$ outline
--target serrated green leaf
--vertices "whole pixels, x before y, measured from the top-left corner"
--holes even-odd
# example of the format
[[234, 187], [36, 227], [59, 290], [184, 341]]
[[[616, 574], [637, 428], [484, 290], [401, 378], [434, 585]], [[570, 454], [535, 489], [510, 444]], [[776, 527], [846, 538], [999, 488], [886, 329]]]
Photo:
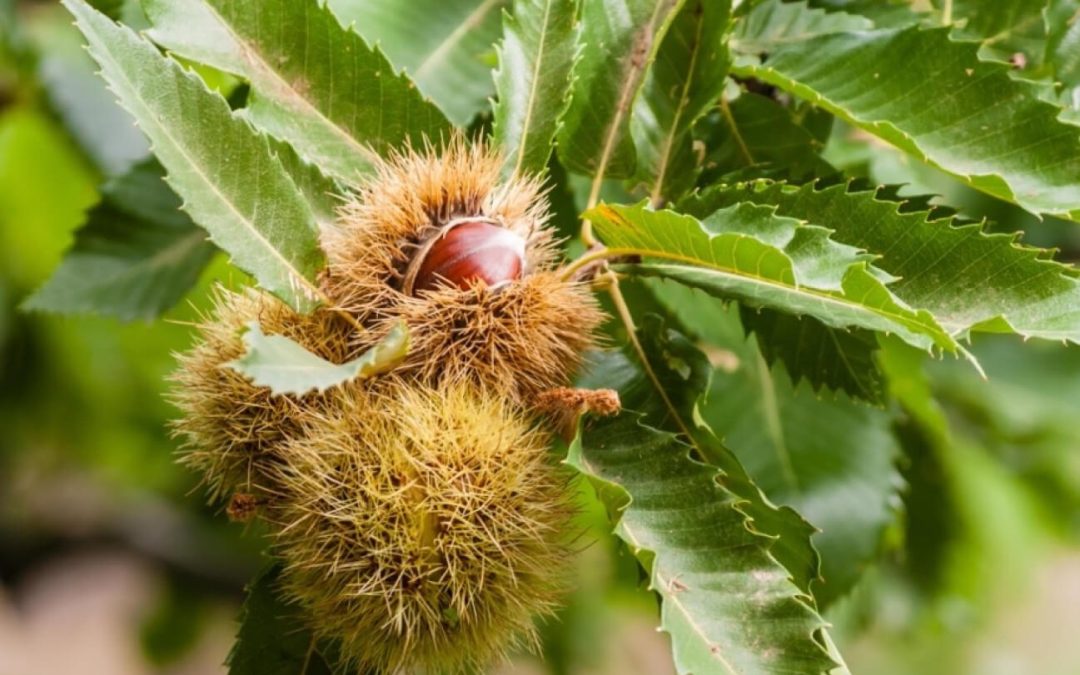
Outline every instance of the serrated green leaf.
[[[848, 591], [877, 556], [884, 530], [895, 522], [901, 480], [894, 463], [900, 452], [890, 430], [893, 418], [887, 411], [857, 402], [840, 393], [823, 399], [806, 386], [796, 386], [781, 366], [769, 368], [753, 341], [732, 342], [713, 329], [706, 337], [710, 345], [731, 351], [737, 358], [736, 368], [717, 369], [700, 413], [738, 457], [748, 473], [773, 501], [794, 507], [821, 530], [812, 539], [822, 559], [822, 582], [813, 584], [814, 596], [823, 607]], [[731, 311], [726, 320], [738, 324], [738, 311]]]
[[733, 70], [742, 76], [758, 78], [808, 100], [990, 195], [1016, 203], [1029, 211], [1080, 220], [1080, 187], [1075, 178], [1080, 172], [1080, 128], [1058, 121], [1058, 107], [1039, 100], [1035, 87], [1009, 77], [1007, 64], [979, 61], [978, 43], [953, 41], [947, 28], [909, 28], [852, 33], [836, 33], [774, 47], [763, 62], [757, 55], [738, 58]]
[[103, 77], [152, 142], [153, 150], [168, 173], [167, 182], [184, 200], [184, 209], [239, 266], [253, 275], [261, 285], [301, 312], [312, 308], [321, 296], [313, 281], [323, 262], [312, 213], [266, 142], [243, 121], [233, 116], [225, 100], [208, 90], [198, 78], [162, 55], [151, 44], [87, 6], [82, 0], [63, 0], [89, 42], [90, 53], [101, 66]]
[[[733, 323], [721, 301], [693, 288], [658, 279], [643, 280], [677, 318], [682, 330], [697, 339], [722, 344], [742, 344], [745, 335], [754, 334], [761, 353], [771, 366], [781, 361], [796, 384], [805, 381], [820, 395], [843, 391], [854, 397], [877, 403], [881, 401], [883, 393], [882, 376], [873, 356], [880, 347], [873, 332], [831, 328], [808, 316], [796, 317], [782, 312], [741, 307], [740, 320]], [[720, 359], [721, 367], [731, 367], [726, 358]], [[720, 331], [726, 325], [729, 332]]]
[[601, 484], [610, 508], [620, 511], [616, 534], [626, 542], [649, 572], [651, 586], [661, 597], [661, 628], [671, 635], [676, 670], [681, 674], [733, 673], [825, 673], [836, 667], [819, 641], [825, 622], [799, 597], [784, 568], [767, 553], [767, 540], [747, 529], [745, 515], [737, 509], [738, 499], [716, 483], [717, 470], [689, 459], [689, 448], [671, 434], [640, 425], [634, 415], [624, 414], [612, 422], [588, 424], [570, 448], [567, 463]]
[[819, 156], [825, 144], [806, 128], [792, 110], [767, 97], [744, 91], [737, 99], [728, 103], [728, 113], [716, 112], [701, 121], [699, 133], [707, 150], [700, 185], [710, 185], [720, 182], [730, 182], [721, 178], [738, 171], [753, 171], [756, 178], [764, 175], [786, 177], [792, 180], [801, 180], [809, 177], [835, 174], [836, 170]]
[[276, 156], [306, 202], [320, 230], [324, 231], [333, 226], [337, 218], [337, 210], [341, 205], [346, 191], [335, 180], [323, 173], [319, 167], [305, 161], [289, 143], [272, 137], [266, 136], [271, 152]]
[[751, 529], [774, 539], [769, 543], [770, 552], [788, 571], [795, 585], [809, 595], [811, 581], [819, 577], [819, 557], [810, 540], [816, 529], [793, 509], [774, 505], [752, 481], [736, 457], [701, 420], [698, 410], [710, 387], [712, 368], [704, 354], [684, 336], [665, 326], [659, 315], [647, 314], [636, 335], [648, 361], [647, 372], [635, 352], [628, 349], [628, 355], [605, 353], [594, 355], [589, 367], [589, 376], [581, 381], [581, 386], [617, 388], [624, 409], [644, 414], [643, 422], [658, 429], [682, 434], [697, 456], [720, 470], [719, 480], [722, 486], [744, 501], [737, 506], [752, 522]]
[[248, 595], [243, 607], [237, 640], [228, 657], [229, 675], [329, 675], [333, 672], [316, 648], [314, 637], [297, 615], [297, 610], [284, 602], [275, 587], [278, 571], [276, 567], [270, 567], [259, 574], [247, 589]]
[[882, 378], [874, 358], [879, 346], [874, 334], [864, 330], [843, 330], [827, 326], [810, 317], [796, 317], [776, 311], [743, 309], [742, 324], [756, 336], [760, 350], [769, 364], [782, 363], [796, 384], [805, 380], [817, 392], [824, 390], [845, 392], [851, 396], [874, 402], [881, 402], [883, 393]]
[[327, 8], [315, 0], [143, 0], [154, 27], [148, 34], [159, 44], [186, 57], [247, 78], [253, 87], [245, 113], [256, 126], [290, 143], [307, 160], [347, 182], [354, 182], [375, 160], [408, 142], [418, 145], [426, 138], [437, 140], [448, 133], [450, 126], [437, 107], [425, 100], [405, 76], [397, 73], [377, 49], [369, 48], [356, 32], [343, 28]]
[[[1022, 53], [1029, 60], [1041, 59], [1045, 35], [1042, 13], [1047, 3], [1043, 0], [996, 0], [992, 3], [975, 0], [934, 0], [934, 3], [941, 12], [943, 22], [950, 22], [955, 26], [954, 34], [983, 41], [983, 54], [989, 57], [1006, 60], [1015, 53]], [[944, 16], [946, 8], [950, 16]]]
[[98, 313], [126, 320], [155, 318], [174, 305], [194, 284], [216, 250], [207, 240], [207, 234], [179, 210], [180, 200], [163, 181], [163, 170], [156, 161], [150, 160], [135, 166], [126, 174], [107, 183], [102, 190], [102, 202], [88, 212], [86, 222], [76, 234], [74, 243], [51, 278], [24, 302], [23, 309], [63, 313]]
[[637, 156], [636, 180], [644, 184], [654, 205], [677, 199], [693, 185], [700, 170], [699, 159], [695, 155], [690, 131], [693, 125], [704, 115], [720, 96], [723, 90], [730, 58], [725, 42], [731, 9], [729, 0], [687, 0], [673, 21], [657, 51], [656, 59], [648, 71], [633, 110], [631, 129]]
[[676, 13], [685, 0], [594, 0], [584, 3], [582, 17], [582, 55], [575, 69], [571, 103], [558, 136], [559, 158], [567, 169], [599, 178], [632, 177], [636, 164], [634, 145], [629, 132], [630, 113], [646, 72]]
[[786, 43], [797, 42], [821, 35], [840, 32], [872, 30], [875, 24], [866, 17], [841, 11], [828, 12], [822, 9], [809, 7], [806, 2], [795, 2], [787, 3], [780, 0], [765, 0], [754, 5], [750, 11], [739, 19], [732, 34], [731, 45], [733, 49], [748, 53], [768, 51]]
[[841, 184], [820, 190], [811, 185], [799, 187], [761, 182], [738, 187], [713, 189], [681, 205], [690, 213], [705, 214], [715, 208], [750, 202], [777, 207], [778, 214], [806, 220], [831, 230], [834, 239], [880, 255], [874, 265], [899, 278], [888, 289], [911, 307], [929, 311], [950, 334], [960, 337], [972, 332], [1014, 332], [1028, 337], [1080, 342], [1080, 283], [1073, 268], [1049, 260], [1050, 251], [1019, 246], [1012, 235], [984, 233], [980, 225], [955, 226], [950, 219], [934, 219], [925, 211], [906, 211], [901, 204], [879, 198], [874, 190], [858, 190]]
[[291, 394], [301, 396], [314, 390], [320, 392], [353, 380], [366, 379], [393, 369], [407, 355], [409, 347], [409, 330], [403, 322], [396, 323], [385, 337], [359, 357], [341, 364], [335, 364], [322, 358], [285, 336], [263, 334], [258, 322], [251, 322], [243, 337], [246, 352], [240, 357], [226, 365], [251, 379], [256, 385], [270, 388], [275, 395]]
[[[612, 255], [634, 255], [673, 261], [627, 265], [627, 270], [638, 275], [666, 277], [720, 296], [737, 299], [752, 306], [770, 308], [798, 315], [809, 315], [835, 328], [855, 327], [885, 333], [895, 333], [911, 345], [927, 349], [934, 345], [953, 353], [959, 347], [927, 311], [915, 311], [896, 300], [882, 282], [858, 258], [815, 260], [812, 246], [805, 250], [797, 247], [797, 256], [763, 242], [753, 236], [737, 233], [744, 223], [777, 217], [771, 212], [736, 206], [712, 222], [726, 222], [732, 231], [722, 234], [711, 233], [695, 218], [670, 211], [650, 211], [640, 205], [634, 207], [602, 205], [586, 213]], [[828, 287], [839, 281], [840, 290], [828, 290], [803, 284], [796, 271], [814, 270], [811, 278]], [[790, 245], [803, 241], [793, 238]]]
[[468, 125], [477, 114], [487, 109], [493, 86], [490, 69], [492, 64], [494, 45], [500, 34], [500, 12], [510, 5], [511, 0], [342, 0], [329, 0], [330, 7], [347, 25], [351, 24], [371, 44], [379, 43], [396, 67], [407, 71], [422, 92], [436, 103], [454, 123], [460, 126]]
[[514, 13], [504, 15], [504, 38], [499, 48], [499, 67], [494, 76], [498, 101], [494, 109], [493, 137], [505, 156], [504, 173], [508, 175], [539, 174], [546, 169], [560, 121], [568, 106], [572, 69], [578, 50], [576, 16], [577, 0], [519, 0], [514, 7]]
[[[1074, 90], [1080, 86], [1080, 3], [1076, 0], [1050, 0], [1044, 11], [1044, 17], [1046, 33], [1045, 52], [1045, 61], [1050, 65], [1055, 80]], [[1074, 101], [1073, 107], [1078, 107]]]

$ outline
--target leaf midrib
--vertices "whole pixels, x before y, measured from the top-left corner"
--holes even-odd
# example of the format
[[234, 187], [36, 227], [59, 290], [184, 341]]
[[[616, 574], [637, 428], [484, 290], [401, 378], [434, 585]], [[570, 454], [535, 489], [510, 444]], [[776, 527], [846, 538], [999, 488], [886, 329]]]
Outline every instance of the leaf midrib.
[[[663, 597], [666, 602], [674, 604], [693, 630], [707, 646], [714, 645], [705, 632], [697, 623], [683, 604], [677, 600], [676, 593], [665, 592], [659, 588], [657, 590]], [[625, 534], [627, 541], [636, 551], [645, 550], [650, 550], [656, 555], [660, 553], [644, 546], [640, 537], [636, 535], [626, 519], [627, 512], [632, 507], [633, 497], [620, 485], [621, 489], [626, 492], [630, 500], [622, 511], [618, 526]], [[728, 673], [732, 675], [738, 675], [738, 671], [718, 652], [714, 652], [709, 648], [710, 654], [716, 657]], [[577, 459], [593, 476], [601, 476], [600, 472], [582, 455]], [[653, 571], [662, 587], [669, 583], [660, 572], [654, 559]]]
[[[851, 302], [845, 298], [804, 286], [791, 286], [748, 272], [744, 273], [737, 270], [731, 270], [711, 264], [706, 265], [704, 261], [691, 257], [652, 250], [626, 247], [610, 247], [605, 250], [605, 257], [641, 256], [666, 259], [685, 263], [693, 270], [704, 271], [739, 280], [746, 280], [776, 289], [786, 293], [800, 293], [811, 296], [816, 300], [852, 309], [865, 314], [871, 314], [887, 318], [902, 326], [912, 319], [894, 313]], [[648, 267], [662, 271], [670, 266], [653, 264]], [[925, 325], [919, 322], [920, 327]], [[928, 330], [934, 329], [928, 326]]]
[[667, 135], [664, 140], [655, 184], [649, 199], [654, 205], [658, 204], [662, 196], [663, 187], [670, 161], [681, 118], [689, 102], [689, 94], [698, 59], [703, 46], [703, 33], [705, 20], [701, 17], [697, 22], [694, 47], [687, 68], [687, 75], [683, 83], [680, 99]]
[[643, 73], [648, 62], [647, 58], [641, 59], [641, 63], [635, 63], [633, 47], [639, 36], [651, 35], [649, 53], [655, 40], [658, 18], [662, 16], [665, 6], [669, 9], [678, 0], [658, 0], [648, 22], [641, 31], [634, 33], [630, 52], [625, 58], [628, 66], [625, 70], [615, 110], [604, 135], [604, 142], [586, 208], [594, 206], [597, 200], [608, 165], [614, 152], [615, 144], [623, 119], [630, 109], [630, 104], [637, 89], [636, 85], [640, 82], [639, 73]]
[[[262, 243], [272, 256], [278, 259], [288, 273], [292, 282], [304, 287], [313, 299], [322, 297], [321, 292], [308, 281], [258, 230], [220, 191], [167, 128], [157, 122], [157, 117], [135, 84], [127, 75], [125, 70], [111, 55], [108, 50], [96, 49], [98, 56], [106, 59], [111, 65], [112, 69], [135, 95], [134, 99], [139, 102], [156, 128], [166, 137], [174, 148], [184, 159], [193, 172], [208, 188], [211, 193], [235, 216], [257, 241]], [[189, 77], [184, 72], [177, 72], [177, 66], [170, 64], [169, 66], [177, 77]], [[90, 32], [96, 35], [97, 31], [90, 27]], [[215, 237], [210, 233], [211, 239]]]
[[513, 171], [514, 177], [519, 175], [525, 158], [529, 136], [528, 132], [536, 105], [540, 69], [544, 59], [546, 41], [548, 36], [549, 28], [549, 20], [552, 4], [557, 0], [545, 0], [545, 5], [536, 61], [533, 71], [525, 117], [522, 124], [522, 138], [524, 142], [518, 151], [518, 156]]
[[327, 127], [352, 150], [363, 157], [367, 163], [379, 162], [380, 156], [370, 148], [356, 139], [351, 133], [329, 118], [285, 79], [239, 34], [234, 30], [232, 24], [224, 18], [212, 4], [206, 3], [208, 10], [214, 15], [240, 48], [244, 58], [257, 69], [275, 81], [277, 91], [292, 92], [288, 99], [298, 101], [301, 107]]
[[430, 68], [434, 67], [451, 48], [456, 44], [472, 29], [480, 24], [495, 5], [499, 4], [503, 0], [486, 0], [466, 17], [418, 66], [414, 74], [414, 79], [419, 80], [423, 79]]

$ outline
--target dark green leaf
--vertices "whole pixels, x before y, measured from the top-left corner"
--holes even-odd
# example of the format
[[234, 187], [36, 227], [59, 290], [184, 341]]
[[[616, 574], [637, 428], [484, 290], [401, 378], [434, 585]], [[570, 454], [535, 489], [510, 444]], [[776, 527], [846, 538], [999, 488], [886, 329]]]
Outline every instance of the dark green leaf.
[[297, 615], [297, 610], [283, 602], [276, 588], [277, 569], [272, 567], [259, 574], [248, 588], [248, 596], [243, 608], [237, 640], [228, 658], [229, 675], [329, 675], [333, 672], [316, 649], [314, 637]]
[[607, 424], [589, 424], [571, 447], [567, 463], [601, 484], [610, 507], [621, 512], [615, 533], [626, 542], [649, 572], [652, 587], [661, 597], [661, 628], [670, 634], [678, 673], [826, 673], [835, 666], [820, 642], [825, 623], [799, 598], [784, 569], [767, 553], [768, 540], [748, 529], [746, 517], [738, 508], [738, 499], [717, 483], [717, 470], [689, 459], [688, 448], [673, 435], [642, 426], [633, 415], [625, 414]]
[[582, 55], [575, 70], [571, 103], [558, 138], [560, 160], [570, 170], [597, 177], [594, 186], [599, 184], [599, 178], [632, 177], [636, 164], [634, 146], [629, 131], [630, 114], [646, 71], [676, 12], [684, 0], [592, 0], [583, 4], [582, 29]]
[[[733, 352], [738, 360], [735, 368], [717, 369], [701, 414], [745, 466], [747, 472], [772, 500], [795, 508], [821, 530], [812, 540], [821, 554], [823, 583], [813, 585], [814, 596], [823, 607], [850, 589], [876, 557], [884, 530], [895, 522], [901, 482], [894, 465], [899, 450], [890, 432], [892, 418], [886, 411], [856, 402], [841, 393], [821, 399], [807, 386], [796, 386], [782, 367], [769, 368], [753, 342], [730, 343], [715, 340], [710, 343]], [[729, 319], [737, 322], [737, 313]]]
[[656, 58], [648, 72], [633, 111], [631, 129], [637, 156], [637, 178], [648, 190], [651, 202], [656, 205], [678, 198], [694, 184], [700, 168], [700, 159], [695, 156], [690, 130], [722, 94], [730, 59], [725, 42], [731, 7], [729, 0], [688, 0], [676, 16], [659, 47]]
[[26, 309], [65, 313], [99, 313], [126, 320], [155, 318], [174, 305], [194, 284], [216, 250], [206, 239], [206, 233], [180, 211], [180, 200], [163, 181], [163, 170], [156, 161], [148, 161], [135, 166], [126, 174], [107, 183], [102, 191], [102, 201], [88, 213], [86, 223], [76, 234], [75, 242], [51, 278], [24, 303]]
[[[792, 109], [782, 106], [773, 100], [755, 93], [745, 92], [727, 105], [727, 110], [711, 114], [702, 124], [701, 136], [707, 150], [701, 184], [709, 185], [720, 181], [721, 177], [737, 171], [751, 169], [760, 176], [762, 172], [798, 180], [810, 177], [834, 174], [835, 170], [819, 156], [825, 145], [804, 124], [809, 111], [803, 110], [801, 120]], [[831, 126], [831, 118], [827, 122]]]
[[740, 58], [733, 69], [742, 76], [758, 78], [808, 100], [984, 192], [1015, 203], [1033, 212], [1080, 220], [1080, 186], [1074, 178], [1080, 173], [1080, 128], [1058, 121], [1058, 107], [1040, 100], [1034, 86], [1010, 78], [1006, 64], [978, 60], [978, 43], [954, 41], [946, 28], [928, 29], [912, 28], [829, 34], [771, 48], [764, 62], [757, 55]]
[[823, 389], [845, 392], [851, 396], [874, 402], [880, 402], [883, 394], [881, 375], [874, 358], [878, 348], [878, 343], [873, 333], [861, 330], [844, 330], [830, 327], [811, 317], [798, 317], [774, 311], [746, 309], [742, 314], [742, 321], [748, 331], [755, 333], [762, 354], [770, 365], [781, 361], [796, 383], [805, 379], [816, 392]]
[[348, 0], [329, 0], [330, 7], [346, 25], [350, 24], [371, 44], [379, 43], [396, 67], [407, 71], [423, 93], [433, 99], [454, 123], [460, 126], [467, 125], [478, 113], [487, 109], [489, 97], [494, 92], [490, 69], [494, 58], [494, 45], [500, 35], [500, 11], [510, 5], [509, 0]]
[[303, 158], [347, 182], [354, 182], [361, 173], [370, 169], [373, 160], [408, 142], [420, 145], [425, 137], [436, 141], [447, 133], [450, 125], [436, 107], [424, 99], [405, 76], [397, 74], [378, 50], [369, 48], [355, 32], [343, 28], [327, 8], [312, 0], [145, 0], [147, 13], [154, 27], [148, 34], [160, 44], [188, 58], [246, 78], [253, 88], [245, 112], [256, 126], [292, 144]]
[[301, 311], [312, 308], [321, 297], [313, 281], [324, 260], [317, 242], [316, 223], [309, 207], [269, 147], [268, 142], [231, 113], [225, 100], [208, 90], [199, 79], [159, 53], [152, 45], [88, 7], [82, 0], [64, 0], [90, 44], [90, 53], [102, 67], [103, 77], [152, 142], [154, 152], [168, 172], [167, 182], [184, 200], [184, 209], [239, 266], [254, 275], [261, 285]]
[[631, 359], [617, 354], [606, 354], [594, 362], [589, 378], [583, 382], [583, 386], [616, 387], [624, 408], [645, 414], [643, 421], [656, 428], [682, 434], [682, 438], [692, 445], [695, 454], [721, 471], [719, 480], [725, 488], [745, 501], [738, 508], [751, 519], [754, 531], [773, 537], [769, 551], [788, 570], [799, 589], [809, 594], [811, 581], [819, 577], [819, 558], [809, 540], [816, 529], [793, 509], [775, 506], [751, 480], [737, 459], [700, 420], [699, 408], [709, 389], [713, 369], [704, 354], [684, 336], [666, 327], [657, 315], [646, 315], [637, 336], [648, 360], [648, 372], [635, 355]]
[[569, 103], [570, 77], [578, 49], [576, 20], [577, 0], [518, 0], [513, 15], [507, 14], [504, 19], [504, 38], [499, 48], [499, 69], [494, 73], [498, 98], [494, 113], [494, 140], [505, 155], [505, 171], [509, 176], [524, 173], [538, 174], [546, 169], [560, 121]]

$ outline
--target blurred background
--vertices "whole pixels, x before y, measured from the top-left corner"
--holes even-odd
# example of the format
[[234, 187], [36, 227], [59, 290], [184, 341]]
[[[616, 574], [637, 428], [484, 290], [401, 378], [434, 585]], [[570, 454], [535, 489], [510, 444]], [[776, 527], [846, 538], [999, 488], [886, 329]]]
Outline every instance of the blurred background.
[[[263, 564], [263, 538], [205, 505], [194, 476], [176, 465], [166, 422], [176, 414], [165, 398], [174, 353], [191, 341], [190, 326], [213, 283], [243, 284], [244, 276], [217, 258], [187, 301], [161, 321], [125, 324], [105, 318], [71, 318], [19, 312], [19, 304], [53, 271], [104, 182], [147, 155], [146, 144], [97, 78], [66, 12], [56, 3], [0, 0], [0, 675], [222, 674], [245, 584]], [[985, 383], [961, 363], [933, 363], [930, 380], [941, 407], [919, 423], [897, 413], [895, 423], [906, 452], [898, 467], [905, 484], [879, 558], [855, 588], [826, 611], [853, 673], [1064, 675], [1080, 673], [1080, 441], [1080, 349], [984, 338], [974, 345], [991, 378]], [[546, 663], [524, 655], [499, 673], [657, 674], [673, 672], [664, 635], [655, 631], [657, 608], [629, 554], [607, 534], [605, 515], [582, 486], [584, 540], [578, 589], [561, 621], [544, 627]], [[1062, 260], [1080, 261], [1080, 226], [1035, 218], [972, 191], [836, 123], [822, 153], [829, 163], [880, 183], [903, 183], [908, 194], [933, 194], [971, 218], [989, 217], [1001, 231], [1023, 231], [1025, 242], [1060, 248]], [[114, 2], [112, 10], [136, 27], [141, 20], [131, 3]], [[208, 72], [206, 80], [226, 93], [237, 83]]]

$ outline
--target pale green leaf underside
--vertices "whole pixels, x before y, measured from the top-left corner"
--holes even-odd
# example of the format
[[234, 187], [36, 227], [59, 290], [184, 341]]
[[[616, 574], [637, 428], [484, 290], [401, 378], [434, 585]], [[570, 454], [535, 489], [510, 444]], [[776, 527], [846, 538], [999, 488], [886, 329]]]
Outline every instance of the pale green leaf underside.
[[[611, 252], [645, 256], [646, 263], [627, 266], [627, 270], [640, 275], [666, 277], [720, 296], [739, 300], [752, 306], [774, 309], [797, 315], [811, 315], [827, 325], [839, 328], [857, 327], [884, 333], [894, 333], [910, 344], [925, 349], [935, 345], [952, 353], [959, 347], [928, 312], [912, 310], [897, 300], [863, 260], [851, 257], [841, 273], [839, 290], [815, 288], [797, 276], [798, 268], [789, 254], [750, 235], [739, 233], [748, 205], [725, 212], [722, 216], [732, 219], [730, 232], [715, 235], [693, 217], [668, 211], [651, 211], [639, 206], [633, 207], [602, 205], [586, 214]], [[823, 268], [837, 273], [837, 261], [821, 260]], [[809, 266], [815, 261], [811, 255], [802, 265]]]
[[575, 69], [571, 103], [558, 136], [559, 158], [569, 170], [589, 175], [614, 178], [632, 176], [636, 165], [634, 145], [629, 133], [630, 113], [647, 68], [675, 13], [684, 0], [591, 0], [582, 6], [582, 55]]
[[743, 76], [757, 78], [806, 99], [989, 194], [1013, 202], [1031, 211], [1080, 221], [1080, 128], [1058, 121], [1059, 109], [1038, 99], [1032, 87], [1009, 77], [1007, 65], [978, 60], [978, 43], [953, 41], [947, 28], [926, 29], [911, 27], [905, 29], [831, 34], [773, 47], [762, 63], [755, 54], [738, 59], [734, 71]]
[[578, 49], [576, 21], [576, 0], [521, 0], [515, 5], [514, 14], [504, 17], [504, 39], [499, 48], [499, 67], [494, 76], [498, 101], [495, 106], [493, 133], [496, 144], [505, 155], [504, 173], [511, 175], [526, 173], [538, 174], [546, 168], [560, 120], [569, 103], [570, 76]]
[[216, 250], [207, 240], [206, 232], [197, 226], [180, 210], [180, 200], [164, 182], [162, 168], [154, 161], [147, 161], [136, 165], [125, 174], [107, 183], [102, 190], [102, 202], [88, 212], [85, 225], [76, 232], [74, 243], [48, 281], [23, 304], [25, 309], [65, 313], [94, 313], [116, 317], [123, 320], [154, 319], [173, 306], [195, 283]]
[[436, 107], [424, 99], [407, 77], [397, 74], [379, 50], [368, 47], [359, 35], [342, 27], [330, 11], [315, 0], [143, 0], [154, 26], [149, 35], [158, 43], [186, 57], [244, 77], [251, 82], [252, 92], [245, 113], [256, 126], [292, 144], [303, 157], [344, 181], [353, 182], [378, 159], [406, 142], [421, 143], [424, 138], [438, 139], [449, 131], [449, 124]]
[[257, 322], [251, 322], [244, 334], [245, 354], [227, 365], [252, 380], [256, 385], [269, 387], [274, 394], [286, 394], [303, 395], [313, 390], [320, 392], [356, 379], [365, 379], [392, 369], [408, 354], [409, 334], [407, 326], [402, 322], [397, 323], [382, 340], [359, 357], [341, 364], [335, 364], [320, 357], [285, 336], [264, 334]]
[[494, 44], [499, 38], [501, 11], [512, 3], [506, 0], [329, 0], [330, 7], [345, 25], [351, 25], [371, 44], [379, 44], [397, 68], [405, 70], [423, 93], [434, 101], [456, 125], [467, 126], [478, 113], [486, 109], [493, 90], [491, 67], [494, 57]]
[[313, 281], [325, 260], [317, 242], [316, 227], [311, 210], [269, 147], [268, 142], [243, 121], [233, 115], [224, 99], [207, 89], [203, 82], [125, 27], [117, 25], [81, 0], [65, 0], [64, 4], [73, 13], [110, 87], [150, 140], [155, 154], [167, 171], [167, 183], [184, 199], [184, 209], [240, 267], [254, 276], [260, 285], [302, 312], [314, 307], [321, 296]]
[[928, 220], [930, 214], [920, 211], [900, 213], [901, 204], [877, 198], [874, 190], [856, 191], [841, 185], [820, 189], [762, 182], [735, 187], [713, 189], [681, 205], [691, 214], [707, 214], [716, 209], [747, 202], [777, 207], [777, 214], [803, 219], [831, 230], [834, 239], [881, 256], [874, 265], [899, 278], [888, 289], [909, 306], [929, 311], [945, 329], [958, 338], [973, 331], [1014, 332], [1029, 337], [1080, 342], [1080, 284], [1075, 269], [1049, 260], [1050, 252], [1019, 246], [1011, 235], [984, 233], [979, 225], [953, 226], [951, 219]]
[[639, 425], [635, 416], [626, 413], [613, 422], [587, 428], [571, 447], [567, 463], [602, 484], [611, 509], [623, 509], [615, 533], [628, 544], [649, 572], [651, 585], [661, 598], [661, 628], [670, 633], [677, 672], [698, 675], [749, 673], [824, 673], [835, 667], [816, 637], [825, 628], [822, 619], [798, 597], [785, 569], [768, 553], [768, 539], [749, 531], [745, 515], [737, 507], [738, 499], [718, 485], [716, 469], [689, 459], [687, 447], [670, 434]]

